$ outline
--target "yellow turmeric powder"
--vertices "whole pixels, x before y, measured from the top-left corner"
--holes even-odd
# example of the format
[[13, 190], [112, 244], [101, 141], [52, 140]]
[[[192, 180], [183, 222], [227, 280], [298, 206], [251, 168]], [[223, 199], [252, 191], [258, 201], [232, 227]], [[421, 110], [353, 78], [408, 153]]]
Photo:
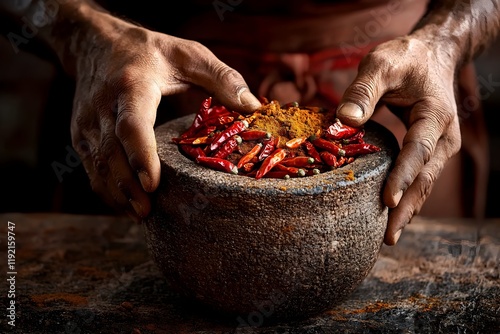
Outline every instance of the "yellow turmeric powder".
[[253, 114], [254, 118], [249, 128], [267, 131], [272, 135], [279, 138], [279, 147], [283, 147], [288, 140], [301, 137], [309, 137], [313, 135], [318, 135], [324, 127], [328, 117], [324, 110], [319, 108], [312, 108], [293, 106], [286, 106], [282, 107], [278, 101], [272, 101], [264, 105]]

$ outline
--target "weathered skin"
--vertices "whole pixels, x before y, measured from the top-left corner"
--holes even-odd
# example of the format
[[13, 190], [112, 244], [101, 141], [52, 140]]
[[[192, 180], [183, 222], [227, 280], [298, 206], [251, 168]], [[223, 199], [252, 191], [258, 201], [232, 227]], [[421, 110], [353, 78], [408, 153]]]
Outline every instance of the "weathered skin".
[[356, 125], [364, 123], [370, 118], [377, 103], [386, 103], [399, 116], [404, 119], [409, 130], [403, 141], [403, 146], [384, 191], [384, 201], [391, 209], [385, 241], [389, 246], [396, 243], [404, 227], [421, 208], [425, 200], [432, 190], [433, 183], [439, 175], [447, 160], [460, 149], [461, 139], [456, 106], [454, 85], [457, 70], [482, 50], [497, 34], [500, 27], [500, 1], [436, 1], [432, 6], [428, 14], [417, 26], [412, 34], [383, 44], [377, 47], [365, 58], [360, 67], [358, 76], [345, 93], [341, 105], [338, 110], [338, 117], [347, 124]]
[[[160, 181], [160, 162], [158, 158], [153, 126], [161, 96], [176, 94], [194, 86], [201, 87], [210, 92], [229, 107], [242, 111], [251, 111], [260, 105], [240, 74], [220, 61], [205, 47], [198, 43], [149, 30], [113, 16], [92, 1], [84, 0], [26, 2], [26, 7], [18, 8], [14, 0], [1, 1], [2, 9], [18, 19], [38, 11], [38, 15], [46, 13], [35, 8], [41, 3], [56, 9], [42, 25], [37, 35], [55, 51], [65, 69], [74, 76], [77, 83], [71, 129], [74, 147], [81, 156], [92, 186], [110, 205], [126, 211], [137, 219], [147, 216], [151, 208], [149, 193], [156, 189]], [[461, 141], [454, 92], [455, 75], [458, 68], [484, 49], [499, 31], [500, 14], [499, 1], [460, 1], [434, 1], [428, 14], [411, 34], [385, 43], [374, 49], [361, 64], [358, 76], [345, 93], [337, 116], [347, 124], [356, 125], [367, 121], [378, 103], [387, 104], [396, 114], [404, 119], [409, 129], [402, 149], [384, 191], [384, 202], [391, 208], [385, 240], [389, 246], [396, 243], [403, 228], [420, 209], [447, 160], [459, 150]], [[25, 41], [11, 41], [15, 47], [22, 47]]]

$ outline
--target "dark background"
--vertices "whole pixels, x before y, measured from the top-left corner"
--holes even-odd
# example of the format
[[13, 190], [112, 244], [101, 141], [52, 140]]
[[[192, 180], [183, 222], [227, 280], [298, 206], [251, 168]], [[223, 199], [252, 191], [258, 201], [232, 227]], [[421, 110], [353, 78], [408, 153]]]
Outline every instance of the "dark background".
[[[91, 190], [83, 166], [72, 159], [69, 126], [72, 104], [73, 84], [49, 58], [41, 58], [26, 52], [15, 53], [6, 39], [1, 35], [0, 43], [0, 212], [35, 212], [39, 211], [100, 214], [111, 213], [110, 209], [101, 202]], [[490, 141], [490, 149], [491, 155], [487, 217], [500, 217], [500, 207], [494, 199], [500, 184], [500, 131], [498, 131], [500, 102], [500, 39], [476, 59], [477, 74], [492, 84], [482, 88], [484, 109]], [[59, 180], [53, 166], [67, 166], [72, 169], [63, 173]], [[160, 112], [158, 122], [166, 121], [169, 117]]]

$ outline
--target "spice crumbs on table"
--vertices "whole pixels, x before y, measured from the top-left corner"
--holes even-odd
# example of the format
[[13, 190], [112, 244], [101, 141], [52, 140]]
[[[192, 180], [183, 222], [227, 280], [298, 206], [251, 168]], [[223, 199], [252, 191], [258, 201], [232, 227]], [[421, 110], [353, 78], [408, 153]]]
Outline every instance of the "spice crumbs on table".
[[350, 181], [354, 181], [355, 179], [354, 172], [351, 170], [349, 170], [345, 172], [346, 174], [346, 180]]

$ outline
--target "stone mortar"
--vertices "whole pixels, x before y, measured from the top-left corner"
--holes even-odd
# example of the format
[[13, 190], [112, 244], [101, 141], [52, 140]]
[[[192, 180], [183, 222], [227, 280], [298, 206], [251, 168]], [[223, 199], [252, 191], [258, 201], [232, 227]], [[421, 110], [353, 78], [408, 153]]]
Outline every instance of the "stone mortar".
[[[382, 151], [357, 158], [353, 163], [336, 170], [313, 176], [287, 179], [258, 179], [215, 171], [199, 165], [184, 156], [170, 139], [180, 136], [192, 122], [194, 115], [188, 115], [158, 126], [155, 131], [162, 171], [160, 186], [153, 195], [152, 214], [144, 220], [145, 237], [153, 259], [173, 288], [187, 297], [192, 298], [218, 310], [232, 314], [247, 315], [257, 313], [267, 317], [283, 319], [317, 314], [341, 302], [361, 283], [376, 262], [382, 244], [387, 221], [388, 210], [381, 201], [381, 191], [398, 149], [397, 141], [387, 129], [371, 121], [365, 124], [365, 140], [381, 147]], [[353, 170], [355, 179], [349, 182], [345, 176], [348, 170]]]

